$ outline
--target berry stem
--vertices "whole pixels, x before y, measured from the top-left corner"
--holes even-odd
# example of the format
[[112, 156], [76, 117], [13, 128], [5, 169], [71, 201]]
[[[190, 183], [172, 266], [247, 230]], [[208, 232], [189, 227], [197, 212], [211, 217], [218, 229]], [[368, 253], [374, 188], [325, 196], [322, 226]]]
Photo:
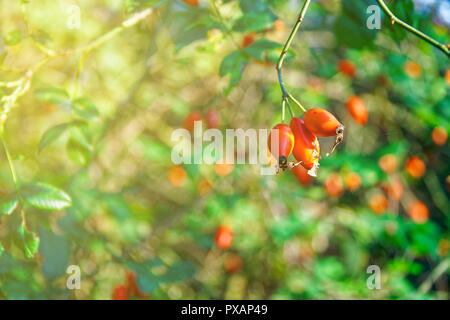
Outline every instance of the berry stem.
[[282, 72], [282, 68], [283, 62], [286, 56], [290, 46], [302, 22], [307, 10], [311, 0], [306, 0], [299, 14], [297, 21], [292, 30], [283, 48], [277, 63], [276, 68], [279, 82], [282, 93], [282, 99], [286, 101], [289, 97], [300, 106], [303, 111], [307, 111], [297, 100], [293, 99], [292, 95], [290, 95], [286, 89], [283, 81]]
[[378, 3], [387, 16], [391, 19], [392, 24], [396, 23], [405, 29], [426, 41], [437, 48], [444, 52], [449, 58], [450, 56], [450, 51], [449, 46], [441, 43], [413, 27], [396, 17], [385, 3], [384, 0], [377, 0]]

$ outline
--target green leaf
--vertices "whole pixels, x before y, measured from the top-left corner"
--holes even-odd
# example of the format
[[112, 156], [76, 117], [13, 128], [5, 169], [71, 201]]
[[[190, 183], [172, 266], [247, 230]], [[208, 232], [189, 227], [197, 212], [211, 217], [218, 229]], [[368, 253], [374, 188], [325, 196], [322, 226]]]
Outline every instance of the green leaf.
[[20, 195], [24, 198], [27, 203], [36, 208], [46, 210], [60, 210], [65, 208], [71, 206], [71, 200], [70, 196], [63, 191], [55, 187], [40, 183], [35, 184], [25, 184], [20, 187]]
[[64, 89], [56, 88], [43, 88], [35, 91], [35, 97], [39, 100], [43, 102], [55, 104], [61, 104], [69, 100], [70, 99], [69, 95]]
[[42, 272], [44, 276], [48, 279], [53, 279], [58, 277], [64, 274], [67, 267], [69, 263], [70, 257], [70, 247], [66, 237], [59, 235], [54, 234], [52, 231], [42, 228], [40, 228], [38, 232], [40, 239], [40, 246], [39, 251], [42, 255], [44, 260], [42, 267]]
[[[260, 60], [269, 60], [275, 63], [279, 59], [283, 46], [282, 44], [265, 39], [259, 39], [254, 41], [251, 45], [241, 50], [253, 58]], [[291, 59], [294, 55], [293, 50], [289, 50], [285, 58], [285, 60]]]
[[4, 40], [5, 44], [9, 46], [13, 46], [19, 44], [25, 37], [21, 31], [19, 30], [13, 30], [6, 35], [4, 36]]
[[39, 152], [40, 152], [46, 147], [58, 139], [72, 124], [73, 123], [62, 123], [64, 124], [57, 125], [47, 130], [43, 135], [40, 142], [39, 147]]
[[9, 215], [10, 214], [17, 208], [18, 204], [18, 199], [16, 194], [7, 194], [5, 195], [1, 194], [0, 197], [0, 215], [5, 214]]
[[273, 15], [267, 13], [259, 14], [249, 13], [251, 14], [246, 14], [239, 18], [235, 23], [233, 27], [234, 31], [242, 32], [255, 31], [261, 31], [270, 28], [276, 19]]
[[76, 163], [82, 166], [86, 165], [89, 162], [92, 150], [92, 142], [90, 137], [90, 133], [87, 126], [81, 125], [72, 128], [70, 137], [67, 143], [66, 148], [69, 158]]
[[36, 233], [28, 231], [24, 224], [22, 223], [18, 229], [17, 232], [21, 240], [22, 241], [18, 243], [20, 248], [24, 253], [27, 258], [33, 258], [36, 252], [38, 251], [40, 239], [37, 237]]
[[245, 66], [245, 64], [248, 60], [245, 54], [241, 50], [237, 50], [227, 55], [222, 62], [220, 66], [220, 75], [225, 76], [229, 74], [231, 75], [229, 85], [226, 90], [227, 94], [232, 88], [238, 84], [242, 76]]
[[89, 99], [85, 98], [80, 98], [72, 102], [72, 108], [75, 113], [76, 114], [81, 117], [88, 120], [94, 119], [98, 117], [99, 115], [98, 109], [96, 107]]

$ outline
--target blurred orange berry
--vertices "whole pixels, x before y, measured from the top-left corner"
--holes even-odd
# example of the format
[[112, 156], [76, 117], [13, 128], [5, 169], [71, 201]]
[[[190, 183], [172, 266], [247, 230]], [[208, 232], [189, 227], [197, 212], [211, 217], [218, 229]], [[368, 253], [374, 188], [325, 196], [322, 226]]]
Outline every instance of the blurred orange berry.
[[198, 7], [199, 3], [199, 0], [184, 0], [182, 1], [189, 5], [194, 7]]
[[216, 174], [223, 177], [224, 176], [226, 176], [232, 172], [233, 168], [233, 164], [224, 163], [226, 162], [223, 159], [224, 164], [223, 162], [222, 164], [218, 163], [215, 166], [215, 170]]
[[330, 197], [338, 197], [342, 195], [344, 190], [343, 189], [343, 183], [341, 178], [339, 174], [337, 173], [332, 173], [327, 176], [327, 177], [324, 184], [326, 191]]
[[292, 170], [292, 172], [300, 183], [301, 184], [304, 186], [308, 186], [311, 182], [312, 178], [308, 173], [308, 169], [307, 171], [303, 166], [300, 165], [296, 165]]
[[204, 195], [208, 193], [212, 188], [212, 184], [208, 181], [210, 180], [203, 178], [205, 179], [201, 179], [198, 183], [198, 190], [200, 195]]
[[347, 108], [349, 112], [355, 121], [361, 125], [363, 125], [367, 123], [368, 119], [368, 112], [365, 104], [363, 100], [357, 96], [351, 96], [347, 101]]
[[447, 69], [445, 74], [445, 78], [448, 85], [450, 85], [450, 69]]
[[232, 244], [234, 236], [233, 230], [229, 226], [225, 225], [221, 225], [217, 230], [216, 232], [215, 241], [217, 246], [221, 249], [226, 250], [230, 248]]
[[447, 140], [448, 136], [447, 131], [442, 127], [435, 127], [432, 132], [432, 140], [436, 145], [441, 146], [445, 144]]
[[183, 123], [183, 128], [187, 129], [188, 131], [193, 132], [194, 128], [194, 122], [196, 121], [200, 121], [202, 120], [202, 116], [199, 112], [195, 111], [193, 111], [186, 117]]
[[277, 32], [284, 32], [285, 28], [285, 23], [280, 19], [276, 19], [278, 20], [274, 21], [273, 26], [274, 30]]
[[379, 159], [378, 163], [380, 168], [386, 173], [394, 173], [397, 167], [397, 158], [395, 155], [391, 154], [386, 154]]
[[381, 214], [385, 212], [387, 210], [388, 206], [388, 201], [386, 197], [382, 194], [381, 193], [377, 193], [373, 195], [372, 195], [369, 200], [369, 205], [373, 212], [377, 214]]
[[429, 214], [428, 208], [426, 207], [424, 203], [418, 200], [414, 200], [408, 207], [408, 213], [414, 222], [421, 224], [426, 222], [428, 220]]
[[417, 78], [421, 76], [422, 70], [421, 66], [416, 62], [412, 61], [407, 61], [404, 66], [404, 70], [407, 75], [412, 78]]
[[128, 291], [126, 285], [118, 285], [114, 288], [112, 296], [113, 301], [114, 300], [127, 300], [129, 299], [128, 295]]
[[220, 122], [221, 118], [219, 111], [216, 109], [209, 109], [206, 115], [206, 121], [208, 128], [217, 128], [220, 126]]
[[230, 254], [225, 258], [224, 265], [226, 271], [231, 274], [231, 273], [235, 273], [239, 271], [242, 267], [243, 266], [243, 262], [240, 256], [236, 254]]
[[356, 68], [353, 62], [348, 60], [347, 60], [343, 59], [345, 60], [340, 60], [338, 64], [338, 70], [342, 73], [350, 77], [354, 77], [356, 74]]
[[361, 183], [361, 178], [358, 173], [352, 172], [348, 174], [345, 180], [346, 186], [348, 190], [352, 191], [356, 190], [360, 187]]
[[418, 157], [416, 156], [411, 156], [406, 162], [405, 166], [407, 171], [411, 176], [415, 178], [419, 178], [423, 176], [425, 174], [426, 170], [426, 166], [424, 162]]
[[168, 178], [170, 183], [175, 187], [180, 187], [184, 186], [187, 180], [187, 174], [184, 168], [178, 165], [174, 165], [169, 169], [169, 173]]
[[396, 179], [388, 183], [386, 187], [385, 186], [385, 191], [389, 198], [393, 199], [394, 200], [399, 200], [403, 194], [403, 186], [400, 181]]
[[126, 285], [128, 292], [129, 295], [132, 296], [139, 298], [149, 298], [149, 295], [141, 291], [138, 286], [136, 280], [136, 276], [135, 272], [127, 271], [126, 276]]
[[242, 40], [242, 47], [244, 48], [249, 46], [255, 41], [255, 37], [254, 33], [250, 33], [246, 35], [245, 35], [243, 39]]

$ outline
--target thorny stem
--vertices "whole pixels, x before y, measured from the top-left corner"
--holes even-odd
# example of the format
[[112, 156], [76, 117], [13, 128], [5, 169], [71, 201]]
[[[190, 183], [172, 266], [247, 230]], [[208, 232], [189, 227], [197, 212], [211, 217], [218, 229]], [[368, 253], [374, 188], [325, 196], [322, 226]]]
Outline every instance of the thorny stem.
[[290, 95], [286, 89], [283, 81], [282, 72], [282, 68], [283, 62], [286, 56], [294, 37], [300, 26], [302, 22], [307, 10], [311, 0], [306, 0], [299, 14], [297, 21], [292, 30], [283, 48], [277, 63], [276, 68], [278, 76], [278, 79], [282, 93], [282, 97], [283, 101], [288, 99], [292, 99], [302, 110], [306, 112], [306, 109], [296, 100]]
[[396, 23], [405, 29], [426, 41], [437, 48], [444, 52], [449, 58], [450, 56], [450, 49], [449, 47], [450, 45], [446, 45], [439, 42], [413, 27], [396, 17], [385, 3], [383, 0], [377, 0], [378, 3], [387, 16], [391, 19], [392, 24]]

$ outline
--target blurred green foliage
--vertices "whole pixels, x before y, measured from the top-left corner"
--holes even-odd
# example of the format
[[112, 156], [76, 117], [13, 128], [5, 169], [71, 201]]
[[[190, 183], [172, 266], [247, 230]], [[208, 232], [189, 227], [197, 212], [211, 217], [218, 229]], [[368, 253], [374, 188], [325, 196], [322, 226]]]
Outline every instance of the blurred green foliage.
[[[432, 130], [438, 126], [450, 132], [449, 60], [443, 53], [383, 18], [382, 30], [368, 30], [366, 8], [376, 1], [313, 1], [287, 56], [283, 70], [287, 89], [307, 107], [319, 106], [333, 112], [346, 127], [345, 141], [332, 156], [322, 158], [318, 177], [307, 187], [300, 185], [290, 171], [276, 176], [261, 176], [258, 165], [234, 165], [230, 174], [221, 174], [214, 165], [182, 165], [187, 177], [177, 186], [171, 178], [171, 134], [191, 111], [217, 110], [221, 117], [220, 128], [270, 128], [281, 120], [281, 95], [274, 66], [297, 16], [300, 2], [283, 0], [200, 0], [197, 7], [178, 0], [53, 1], [0, 1], [0, 90], [3, 144], [0, 154], [0, 299], [110, 299], [115, 286], [124, 282], [126, 271], [135, 272], [139, 288], [153, 299], [448, 299], [450, 146], [447, 142], [439, 146], [432, 141]], [[436, 23], [435, 11], [419, 12], [409, 0], [387, 2], [393, 11], [402, 19], [443, 43], [450, 43], [447, 26]], [[336, 171], [344, 180], [351, 171], [361, 176], [361, 186], [355, 191], [346, 190], [340, 197], [330, 197], [323, 186], [327, 177]], [[369, 203], [372, 194], [380, 192], [394, 179], [402, 182], [404, 191], [400, 200], [389, 199], [389, 206], [384, 214], [374, 214]], [[344, 105], [351, 94], [363, 98], [369, 112], [369, 122], [362, 127], [353, 120]], [[213, 239], [217, 228], [225, 223], [232, 227], [235, 236], [230, 250], [220, 250]], [[430, 218], [424, 223], [415, 223], [408, 213], [409, 204], [417, 198], [427, 206]], [[409, 156], [419, 156], [426, 164], [425, 176], [413, 179], [404, 168]], [[66, 289], [66, 267], [77, 264], [81, 269], [81, 290]], [[381, 268], [381, 290], [368, 290], [366, 268], [373, 263]], [[397, 167], [394, 173], [383, 172], [378, 161], [386, 154], [396, 155]], [[354, 63], [357, 76], [349, 78], [336, 67], [343, 58]], [[236, 254], [243, 260], [243, 268], [233, 273], [225, 271], [231, 254]], [[407, 62], [415, 62], [421, 67], [418, 76], [408, 73]], [[147, 12], [144, 20], [127, 24], [135, 13]], [[241, 39], [248, 34], [256, 40], [244, 47]], [[329, 151], [332, 141], [322, 139], [322, 150]], [[69, 24], [79, 18], [79, 29]]]

